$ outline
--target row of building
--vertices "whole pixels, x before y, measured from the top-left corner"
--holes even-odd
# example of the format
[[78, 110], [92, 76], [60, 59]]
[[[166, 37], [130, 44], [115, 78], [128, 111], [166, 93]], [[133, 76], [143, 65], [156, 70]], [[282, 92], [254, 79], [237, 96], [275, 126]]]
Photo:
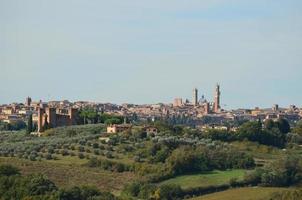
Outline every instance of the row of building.
[[[26, 98], [25, 103], [14, 103], [7, 105], [0, 105], [0, 121], [8, 123], [12, 123], [16, 121], [27, 121], [28, 117], [32, 116], [34, 122], [37, 126], [37, 131], [42, 132], [45, 126], [52, 127], [74, 125], [79, 123], [79, 109], [88, 107], [93, 109], [100, 113], [105, 113], [124, 116], [133, 120], [131, 121], [145, 121], [154, 119], [191, 119], [186, 121], [190, 121], [190, 125], [203, 125], [209, 123], [222, 123], [226, 121], [239, 120], [259, 120], [285, 118], [291, 121], [297, 121], [301, 119], [302, 115], [302, 109], [292, 105], [287, 108], [281, 108], [277, 105], [273, 105], [273, 108], [263, 109], [258, 108], [252, 109], [248, 109], [226, 110], [222, 109], [220, 100], [221, 96], [220, 87], [217, 83], [215, 90], [214, 101], [209, 103], [203, 96], [199, 99], [197, 89], [193, 89], [193, 97], [191, 102], [188, 100], [184, 101], [177, 97], [172, 104], [165, 104], [161, 103], [157, 104], [147, 104], [143, 105], [127, 104], [118, 105], [110, 103], [97, 103], [84, 101], [70, 102], [68, 100], [60, 101], [54, 101], [44, 102], [40, 101], [34, 102], [30, 97]], [[179, 123], [185, 123], [183, 120]]]

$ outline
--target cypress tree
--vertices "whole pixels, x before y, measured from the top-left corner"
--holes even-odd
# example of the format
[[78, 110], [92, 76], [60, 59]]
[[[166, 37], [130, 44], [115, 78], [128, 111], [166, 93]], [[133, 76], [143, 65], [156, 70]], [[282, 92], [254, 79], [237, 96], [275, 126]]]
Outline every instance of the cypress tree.
[[33, 130], [33, 125], [32, 114], [31, 114], [28, 119], [27, 128], [27, 132], [26, 130], [27, 134], [30, 134]]

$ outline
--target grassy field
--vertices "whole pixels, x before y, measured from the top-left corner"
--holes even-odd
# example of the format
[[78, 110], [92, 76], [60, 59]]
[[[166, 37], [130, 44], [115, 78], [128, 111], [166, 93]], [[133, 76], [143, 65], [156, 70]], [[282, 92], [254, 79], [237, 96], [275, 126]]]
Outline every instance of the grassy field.
[[26, 175], [34, 173], [41, 173], [45, 175], [57, 185], [60, 187], [66, 188], [74, 186], [88, 185], [95, 186], [102, 190], [110, 191], [116, 193], [118, 193], [123, 187], [123, 186], [136, 178], [134, 174], [129, 172], [119, 173], [101, 170], [97, 168], [90, 168], [82, 165], [88, 161], [84, 159], [82, 160], [75, 157], [64, 157], [64, 159], [56, 160], [44, 161], [31, 161], [23, 159], [16, 158], [12, 158], [0, 157], [0, 164], [11, 164], [19, 168], [22, 174]]
[[202, 196], [200, 197], [193, 198], [190, 200], [270, 200], [270, 197], [273, 193], [281, 191], [287, 189], [281, 188], [275, 188], [251, 187], [247, 187], [249, 188], [244, 188], [232, 189], [225, 191]]
[[179, 176], [175, 178], [170, 179], [161, 183], [162, 184], [175, 184], [180, 185], [183, 189], [190, 188], [206, 186], [213, 185], [219, 185], [223, 184], [228, 183], [231, 178], [238, 178], [238, 181], [242, 179], [245, 173], [245, 170], [231, 170], [227, 171], [215, 171], [207, 173], [190, 175]]

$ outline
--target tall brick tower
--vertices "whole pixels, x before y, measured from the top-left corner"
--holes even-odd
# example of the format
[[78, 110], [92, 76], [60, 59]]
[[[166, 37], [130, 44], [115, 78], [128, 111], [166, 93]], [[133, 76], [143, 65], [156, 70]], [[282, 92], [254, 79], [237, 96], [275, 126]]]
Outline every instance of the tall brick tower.
[[192, 102], [194, 106], [197, 106], [198, 104], [198, 91], [195, 87], [193, 90], [193, 101]]
[[27, 97], [25, 102], [25, 106], [29, 107], [31, 105], [32, 99], [29, 97]]
[[220, 106], [220, 93], [221, 95], [220, 90], [220, 86], [218, 83], [216, 86], [214, 98], [214, 102], [213, 109], [214, 113], [218, 113], [221, 107]]

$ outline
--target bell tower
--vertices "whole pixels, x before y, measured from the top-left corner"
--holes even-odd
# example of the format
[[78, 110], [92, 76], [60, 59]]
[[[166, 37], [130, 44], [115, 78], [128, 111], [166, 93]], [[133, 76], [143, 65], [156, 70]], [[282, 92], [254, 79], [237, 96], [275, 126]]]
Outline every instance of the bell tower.
[[220, 89], [220, 85], [217, 83], [215, 91], [214, 99], [214, 103], [213, 107], [214, 105], [213, 109], [214, 113], [218, 113], [221, 107], [220, 106], [220, 96], [221, 94]]
[[193, 101], [192, 102], [194, 106], [197, 106], [198, 104], [198, 91], [195, 87], [193, 90], [193, 100], [192, 98]]

